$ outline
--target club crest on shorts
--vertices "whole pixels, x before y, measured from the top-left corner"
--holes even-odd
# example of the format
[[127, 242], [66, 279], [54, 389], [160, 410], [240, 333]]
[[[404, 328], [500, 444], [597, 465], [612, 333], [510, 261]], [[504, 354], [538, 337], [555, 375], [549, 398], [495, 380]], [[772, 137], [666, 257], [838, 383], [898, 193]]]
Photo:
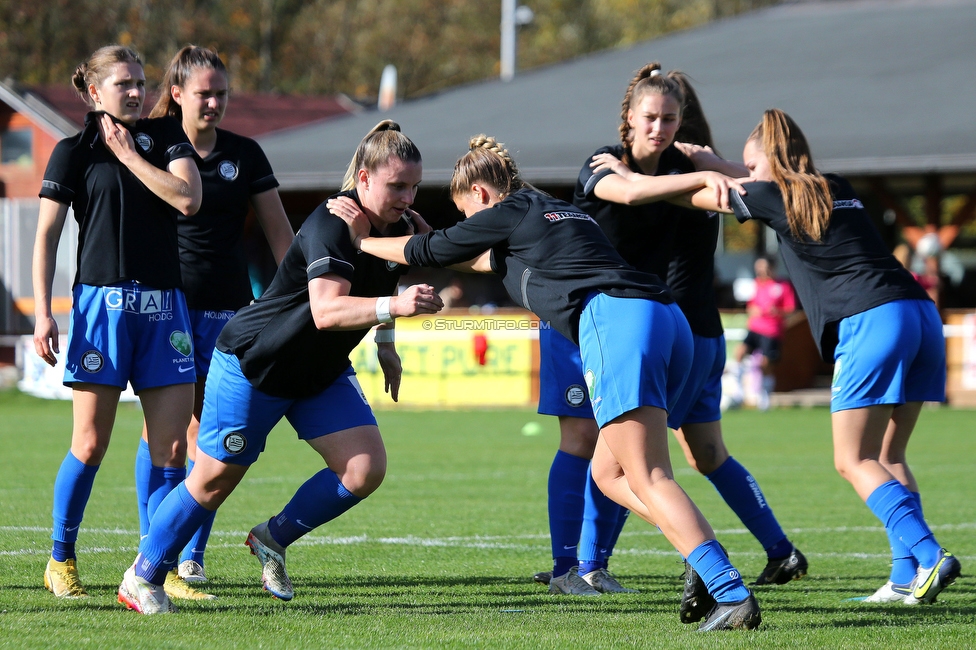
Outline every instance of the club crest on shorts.
[[228, 181], [232, 181], [237, 178], [239, 171], [237, 165], [231, 161], [225, 160], [220, 162], [217, 168], [217, 171], [220, 177]]
[[138, 144], [143, 151], [147, 153], [153, 149], [154, 143], [152, 139], [148, 134], [144, 133], [138, 133], [133, 138], [136, 144]]
[[222, 444], [225, 451], [230, 454], [237, 455], [243, 452], [247, 446], [247, 441], [245, 437], [238, 433], [230, 433], [224, 437]]
[[400, 266], [397, 262], [386, 261], [386, 267], [388, 271], [394, 271]]
[[169, 340], [174, 349], [185, 358], [190, 356], [192, 352], [192, 340], [190, 334], [182, 331], [176, 330], [171, 333]]
[[566, 389], [564, 397], [567, 404], [573, 407], [578, 407], [582, 405], [587, 398], [587, 392], [585, 388], [578, 384], [573, 384]]
[[80, 363], [81, 367], [88, 373], [96, 373], [100, 371], [104, 365], [104, 360], [101, 354], [95, 350], [89, 350], [82, 355]]

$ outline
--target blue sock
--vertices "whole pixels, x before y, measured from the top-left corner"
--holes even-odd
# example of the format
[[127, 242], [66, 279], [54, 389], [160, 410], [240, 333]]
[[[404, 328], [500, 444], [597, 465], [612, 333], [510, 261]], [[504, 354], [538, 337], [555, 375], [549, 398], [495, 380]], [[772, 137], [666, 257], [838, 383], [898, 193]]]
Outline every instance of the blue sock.
[[548, 509], [550, 533], [555, 577], [563, 575], [572, 567], [577, 565], [577, 549], [580, 538], [584, 509], [584, 493], [587, 480], [587, 472], [590, 461], [559, 450], [555, 456], [550, 470], [548, 484]]
[[163, 499], [185, 479], [186, 473], [185, 467], [160, 467], [152, 466], [150, 471], [149, 492], [149, 498], [147, 502], [147, 512], [150, 522]]
[[885, 526], [886, 530], [907, 547], [922, 567], [932, 567], [936, 563], [941, 548], [924, 520], [919, 504], [911, 493], [895, 479], [881, 485], [869, 495], [866, 504]]
[[134, 468], [140, 531], [140, 540], [147, 535], [149, 527], [149, 516], [147, 511], [149, 498], [150, 480], [150, 475], [152, 464], [148, 442], [140, 438], [140, 443], [136, 455]]
[[729, 506], [764, 548], [769, 559], [777, 559], [788, 556], [793, 548], [768, 505], [759, 485], [743, 466], [730, 456], [719, 468], [706, 476]]
[[[892, 556], [892, 564], [889, 579], [893, 584], [906, 585], [913, 580], [917, 572], [918, 563], [911, 551], [893, 532], [886, 529]], [[921, 512], [920, 493], [911, 493], [915, 499]]]
[[594, 570], [607, 568], [609, 558], [612, 553], [614, 543], [619, 532], [618, 523], [621, 518], [621, 511], [627, 511], [623, 507], [606, 497], [595, 483], [588, 467], [584, 498], [584, 513], [579, 546], [580, 574], [585, 575]]
[[52, 515], [53, 525], [51, 538], [53, 542], [52, 558], [60, 562], [75, 558], [75, 548], [78, 532], [99, 466], [87, 466], [79, 460], [69, 451], [59, 469], [55, 482]]
[[708, 540], [697, 547], [690, 553], [687, 559], [689, 563], [704, 581], [710, 594], [720, 603], [737, 602], [749, 597], [749, 591], [744, 585], [739, 573], [731, 564], [716, 540]]
[[153, 584], [159, 585], [164, 582], [166, 573], [175, 568], [178, 558], [178, 552], [206, 518], [211, 517], [213, 513], [202, 506], [190, 495], [184, 483], [180, 483], [162, 501], [153, 516], [148, 534], [140, 543], [139, 554], [136, 560], [136, 574]]
[[[180, 557], [180, 562], [191, 560], [197, 563], [202, 567], [204, 564], [204, 554], [212, 528], [216, 512], [214, 510], [211, 514], [195, 533], [185, 547]], [[191, 472], [194, 464], [193, 460], [188, 460], [187, 475]]]
[[269, 532], [274, 540], [284, 548], [305, 534], [342, 514], [363, 500], [350, 492], [344, 487], [336, 474], [330, 469], [326, 468], [307, 480], [298, 490], [279, 515], [273, 517], [269, 523]]

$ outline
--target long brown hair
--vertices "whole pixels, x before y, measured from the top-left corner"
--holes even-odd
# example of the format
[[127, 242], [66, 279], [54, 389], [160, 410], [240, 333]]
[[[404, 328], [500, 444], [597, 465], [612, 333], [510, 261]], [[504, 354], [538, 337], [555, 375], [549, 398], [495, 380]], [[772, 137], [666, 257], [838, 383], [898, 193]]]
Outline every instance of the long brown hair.
[[422, 163], [420, 151], [412, 141], [400, 131], [400, 125], [391, 120], [383, 120], [371, 129], [360, 143], [346, 171], [341, 189], [345, 191], [355, 188], [358, 180], [357, 176], [360, 169], [365, 169], [372, 172], [389, 160], [394, 157], [405, 162]]
[[503, 144], [492, 137], [481, 134], [470, 139], [468, 151], [456, 163], [450, 185], [450, 194], [453, 199], [460, 196], [474, 184], [479, 182], [490, 186], [497, 190], [502, 199], [513, 192], [530, 186], [524, 182], [516, 164]]
[[670, 71], [667, 76], [678, 83], [684, 95], [684, 103], [681, 115], [681, 123], [675, 135], [675, 141], [685, 142], [702, 146], [707, 146], [715, 150], [710, 128], [699, 100], [697, 94], [693, 88], [687, 75], [679, 71]]
[[77, 67], [72, 77], [72, 84], [81, 97], [90, 107], [94, 108], [95, 104], [88, 91], [88, 86], [93, 85], [97, 87], [111, 73], [111, 67], [118, 63], [134, 63], [142, 66], [143, 64], [139, 54], [132, 49], [121, 45], [108, 45], [97, 50], [84, 62]]
[[814, 241], [820, 241], [828, 225], [833, 205], [829, 184], [826, 178], [816, 170], [807, 140], [795, 121], [780, 109], [769, 109], [764, 112], [762, 120], [749, 136], [748, 141], [754, 141], [760, 145], [768, 160], [773, 178], [781, 192], [790, 229], [795, 239], [805, 235]]
[[172, 86], [184, 88], [192, 76], [194, 69], [209, 69], [222, 72], [227, 75], [226, 67], [216, 52], [211, 49], [192, 45], [188, 45], [180, 49], [170, 62], [159, 88], [159, 98], [149, 114], [150, 119], [169, 115], [182, 122], [182, 107], [172, 98]]
[[670, 75], [662, 75], [660, 62], [652, 62], [642, 67], [632, 79], [625, 93], [621, 107], [621, 122], [619, 128], [620, 140], [624, 147], [623, 161], [628, 165], [632, 160], [631, 148], [633, 143], [633, 132], [628, 120], [629, 111], [641, 102], [644, 96], [649, 93], [654, 93], [674, 97], [677, 101], [680, 108], [684, 105], [684, 93], [680, 84]]

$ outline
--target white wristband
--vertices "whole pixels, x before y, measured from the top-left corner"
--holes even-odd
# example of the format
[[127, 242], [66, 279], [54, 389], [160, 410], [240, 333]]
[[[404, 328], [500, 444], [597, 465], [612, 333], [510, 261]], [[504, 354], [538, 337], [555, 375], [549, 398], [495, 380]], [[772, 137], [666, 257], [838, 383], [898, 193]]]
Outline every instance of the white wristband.
[[389, 328], [380, 328], [375, 330], [374, 335], [374, 343], [395, 343], [395, 329]]
[[375, 314], [379, 323], [390, 323], [394, 320], [391, 314], [390, 309], [391, 295], [377, 298], [375, 309]]

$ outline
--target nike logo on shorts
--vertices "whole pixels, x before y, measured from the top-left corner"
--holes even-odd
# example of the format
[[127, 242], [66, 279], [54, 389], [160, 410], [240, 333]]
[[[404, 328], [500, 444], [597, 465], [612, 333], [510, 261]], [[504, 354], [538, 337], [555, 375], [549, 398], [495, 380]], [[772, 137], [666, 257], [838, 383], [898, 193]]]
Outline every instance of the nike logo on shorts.
[[194, 369], [194, 367], [184, 367], [181, 366], [177, 368], [180, 373], [184, 373]]

